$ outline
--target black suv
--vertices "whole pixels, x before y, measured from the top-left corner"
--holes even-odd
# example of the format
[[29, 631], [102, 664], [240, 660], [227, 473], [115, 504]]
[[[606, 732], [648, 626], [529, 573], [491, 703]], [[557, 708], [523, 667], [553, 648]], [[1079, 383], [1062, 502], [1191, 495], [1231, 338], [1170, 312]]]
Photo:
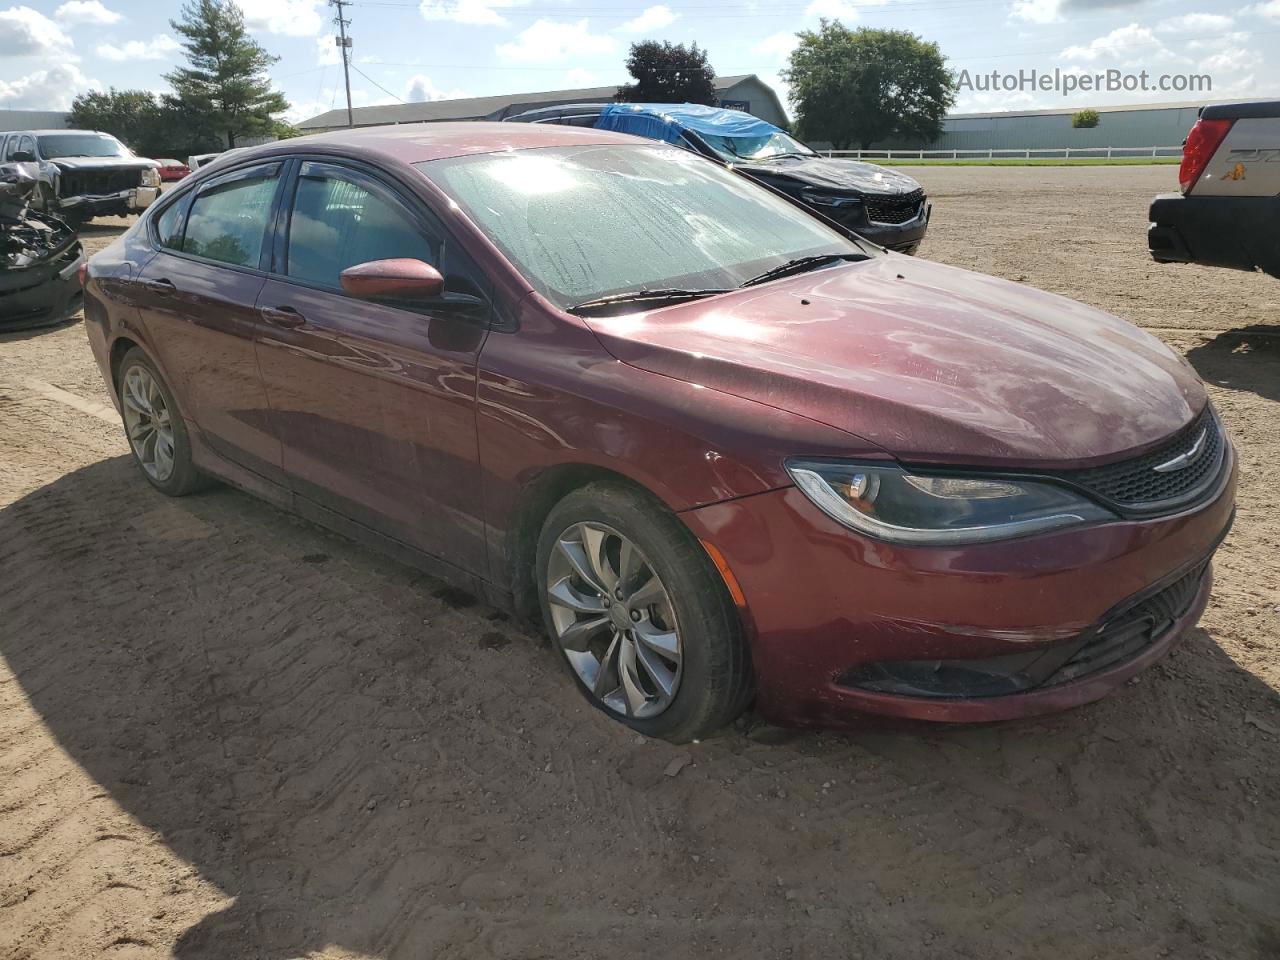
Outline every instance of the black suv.
[[823, 157], [776, 126], [740, 111], [690, 104], [616, 103], [586, 103], [540, 108], [503, 119], [512, 122], [549, 123], [607, 129], [670, 142], [724, 164], [737, 173], [767, 185], [801, 202], [808, 208], [875, 243], [903, 253], [914, 254], [927, 231], [931, 209], [920, 183], [905, 174], [867, 162]]

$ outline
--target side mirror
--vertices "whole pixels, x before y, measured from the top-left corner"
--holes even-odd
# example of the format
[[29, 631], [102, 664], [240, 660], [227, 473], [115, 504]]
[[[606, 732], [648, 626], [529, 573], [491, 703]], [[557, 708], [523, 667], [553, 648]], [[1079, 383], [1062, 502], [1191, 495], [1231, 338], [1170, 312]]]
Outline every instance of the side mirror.
[[409, 258], [398, 258], [365, 262], [348, 268], [340, 273], [340, 283], [345, 292], [361, 299], [386, 300], [425, 300], [441, 296], [444, 290], [444, 279], [436, 268], [420, 260]]
[[20, 151], [16, 151], [10, 155], [10, 162], [35, 162], [35, 156], [29, 151], [22, 150]]

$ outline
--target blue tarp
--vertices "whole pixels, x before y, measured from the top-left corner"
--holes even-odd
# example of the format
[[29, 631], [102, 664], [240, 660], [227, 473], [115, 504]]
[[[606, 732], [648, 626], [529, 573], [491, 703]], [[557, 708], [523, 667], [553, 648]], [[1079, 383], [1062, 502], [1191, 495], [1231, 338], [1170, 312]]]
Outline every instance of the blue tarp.
[[677, 144], [681, 144], [681, 132], [685, 130], [726, 137], [764, 138], [781, 131], [773, 125], [741, 111], [691, 104], [618, 103], [606, 106], [595, 124], [596, 128], [621, 132]]

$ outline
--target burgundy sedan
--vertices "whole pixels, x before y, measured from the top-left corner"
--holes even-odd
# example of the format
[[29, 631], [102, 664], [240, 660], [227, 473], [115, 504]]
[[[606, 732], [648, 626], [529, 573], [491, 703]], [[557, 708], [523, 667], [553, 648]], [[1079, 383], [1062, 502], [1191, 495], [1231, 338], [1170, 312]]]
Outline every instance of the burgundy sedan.
[[723, 726], [752, 702], [776, 721], [817, 723], [860, 711], [934, 720], [989, 720], [1038, 714], [1095, 700], [1162, 656], [1198, 619], [1211, 589], [1210, 558], [1233, 518], [1235, 455], [1200, 382], [1184, 360], [1152, 336], [1093, 308], [1013, 283], [887, 252], [680, 148], [601, 131], [558, 126], [464, 123], [344, 131], [253, 148], [184, 180], [88, 266], [85, 326], [144, 478], [164, 494], [183, 495], [215, 477], [396, 555], [516, 613], [540, 617], [584, 696], [606, 713], [646, 734], [684, 741]]

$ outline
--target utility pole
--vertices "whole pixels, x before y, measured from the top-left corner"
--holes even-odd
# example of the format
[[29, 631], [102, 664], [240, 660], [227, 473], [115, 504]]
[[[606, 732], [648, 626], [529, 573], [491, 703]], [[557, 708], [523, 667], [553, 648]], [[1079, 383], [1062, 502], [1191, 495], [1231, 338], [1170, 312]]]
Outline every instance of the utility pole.
[[352, 38], [346, 35], [346, 29], [350, 24], [350, 20], [344, 18], [344, 6], [349, 4], [352, 0], [328, 0], [329, 4], [337, 8], [337, 14], [335, 21], [339, 30], [339, 36], [334, 38], [336, 44], [341, 50], [343, 62], [348, 124], [348, 128], [354, 128], [352, 111], [351, 92], [349, 74], [349, 57], [352, 46]]

